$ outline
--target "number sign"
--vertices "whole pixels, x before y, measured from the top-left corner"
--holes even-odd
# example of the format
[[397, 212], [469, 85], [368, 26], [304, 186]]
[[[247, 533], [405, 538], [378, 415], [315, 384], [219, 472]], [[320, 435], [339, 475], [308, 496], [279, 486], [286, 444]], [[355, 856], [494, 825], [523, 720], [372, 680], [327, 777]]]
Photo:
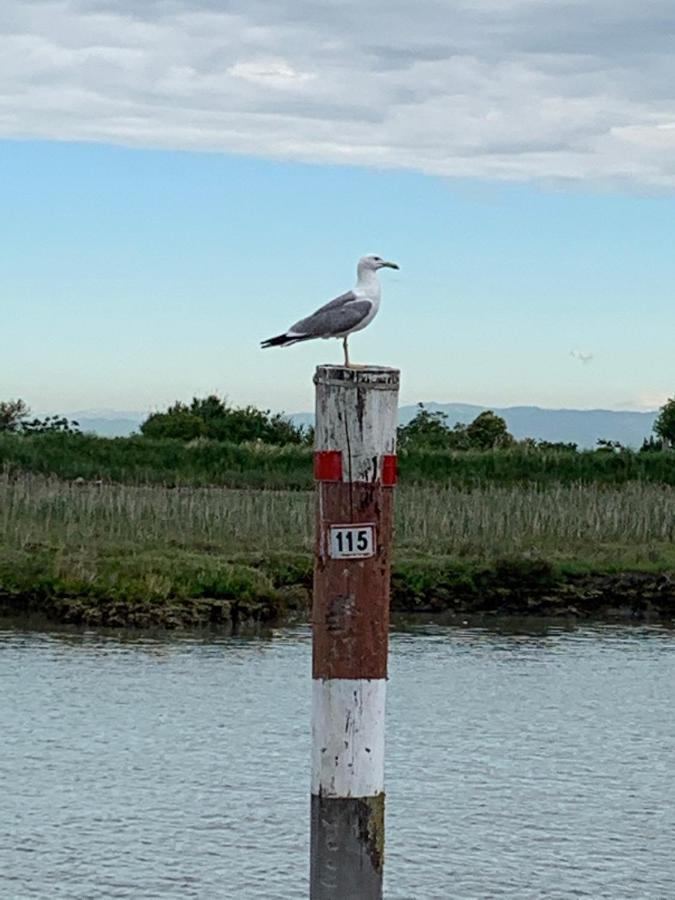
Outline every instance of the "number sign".
[[334, 525], [330, 527], [330, 546], [329, 553], [330, 557], [335, 559], [350, 558], [369, 558], [375, 554], [375, 529], [373, 524], [360, 524], [356, 525]]

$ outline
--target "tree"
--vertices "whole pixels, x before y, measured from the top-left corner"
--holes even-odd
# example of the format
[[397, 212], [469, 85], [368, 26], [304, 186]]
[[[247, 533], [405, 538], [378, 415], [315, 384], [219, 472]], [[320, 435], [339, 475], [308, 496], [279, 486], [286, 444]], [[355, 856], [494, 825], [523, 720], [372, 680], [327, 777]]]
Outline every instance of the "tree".
[[508, 430], [505, 420], [490, 410], [481, 413], [467, 426], [466, 431], [471, 447], [484, 450], [510, 446], [515, 442]]
[[405, 450], [417, 449], [438, 450], [446, 450], [451, 449], [462, 450], [469, 449], [470, 445], [465, 424], [457, 423], [451, 428], [447, 425], [447, 415], [441, 411], [431, 412], [425, 408], [424, 404], [419, 403], [416, 415], [410, 422], [398, 428], [398, 442], [400, 447]]
[[620, 442], [601, 438], [596, 440], [596, 452], [609, 452], [618, 453], [627, 451], [628, 448], [624, 447]]
[[645, 438], [639, 452], [641, 453], [648, 452], [661, 452], [664, 448], [664, 442], [662, 439], [651, 436], [649, 438]]
[[654, 433], [671, 448], [675, 448], [675, 397], [670, 399], [660, 408], [660, 412], [653, 427]]
[[164, 413], [153, 413], [140, 425], [142, 436], [150, 438], [172, 438], [187, 441], [206, 435], [206, 426], [203, 420], [190, 412], [189, 408], [183, 404], [177, 402]]
[[447, 415], [441, 411], [431, 412], [427, 410], [423, 403], [418, 403], [418, 411], [412, 420], [405, 425], [398, 428], [398, 443], [401, 449], [446, 449], [448, 445], [448, 437], [450, 430], [447, 424]]
[[398, 428], [398, 440], [402, 449], [432, 449], [463, 450], [476, 449], [483, 450], [510, 446], [515, 442], [508, 431], [505, 420], [488, 410], [478, 415], [475, 420], [468, 425], [457, 423], [451, 428], [447, 425], [447, 415], [440, 411], [430, 412], [420, 402], [416, 416], [406, 425]]
[[22, 423], [25, 418], [30, 415], [30, 410], [23, 400], [19, 399], [18, 400], [0, 401], [0, 432], [15, 432], [21, 430]]
[[28, 434], [54, 433], [55, 432], [72, 434], [79, 433], [79, 423], [69, 420], [65, 417], [56, 415], [41, 419], [37, 418], [29, 419], [30, 409], [22, 399], [0, 402], [0, 431]]
[[567, 452], [574, 453], [578, 452], [578, 443], [572, 442], [537, 440], [526, 438], [524, 444], [538, 450], [544, 451], [563, 452]]
[[79, 423], [64, 416], [53, 415], [41, 420], [37, 418], [22, 423], [22, 432], [28, 434], [62, 433], [63, 434], [80, 434]]
[[229, 406], [225, 400], [214, 394], [203, 398], [194, 398], [189, 405], [177, 401], [165, 413], [153, 413], [141, 426], [141, 432], [145, 437], [190, 440], [201, 436], [213, 440], [237, 443], [258, 441], [264, 443], [280, 445], [308, 443], [308, 432], [302, 427], [296, 425], [282, 414], [249, 406], [239, 408]]

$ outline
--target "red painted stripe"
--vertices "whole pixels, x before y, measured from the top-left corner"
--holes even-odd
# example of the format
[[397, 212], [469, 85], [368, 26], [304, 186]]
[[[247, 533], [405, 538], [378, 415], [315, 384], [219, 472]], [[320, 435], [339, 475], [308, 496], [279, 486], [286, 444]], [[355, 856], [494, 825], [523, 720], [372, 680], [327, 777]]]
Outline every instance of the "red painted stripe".
[[314, 477], [316, 481], [338, 482], [342, 481], [342, 455], [341, 451], [334, 451], [316, 451], [314, 455]]
[[390, 455], [384, 455], [382, 465], [382, 484], [386, 486], [394, 486], [397, 482], [397, 459], [396, 455], [392, 454]]

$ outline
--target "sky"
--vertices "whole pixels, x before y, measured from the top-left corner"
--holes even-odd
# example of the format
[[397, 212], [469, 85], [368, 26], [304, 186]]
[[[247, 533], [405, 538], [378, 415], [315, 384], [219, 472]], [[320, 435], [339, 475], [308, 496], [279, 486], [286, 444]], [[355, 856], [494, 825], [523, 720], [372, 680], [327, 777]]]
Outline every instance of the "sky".
[[375, 322], [350, 341], [353, 360], [402, 368], [401, 401], [653, 409], [675, 392], [673, 337], [675, 333], [675, 7], [669, 2], [502, 0], [386, 2], [154, 0], [4, 0], [0, 12], [0, 335], [0, 399], [22, 396], [36, 411], [63, 412], [86, 409], [148, 410], [212, 391], [233, 401], [292, 411], [311, 409], [314, 365], [342, 359], [338, 342], [313, 342], [287, 349], [260, 351], [259, 343], [353, 285], [357, 258], [368, 251], [399, 262], [400, 272], [383, 271], [383, 305]]

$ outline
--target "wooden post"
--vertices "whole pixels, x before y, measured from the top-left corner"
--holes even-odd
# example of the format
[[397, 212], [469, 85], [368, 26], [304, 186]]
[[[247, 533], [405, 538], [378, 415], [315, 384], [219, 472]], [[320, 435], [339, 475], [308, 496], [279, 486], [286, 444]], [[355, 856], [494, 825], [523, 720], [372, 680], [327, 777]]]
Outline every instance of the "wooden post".
[[376, 367], [354, 369], [338, 366], [318, 366], [315, 376], [316, 398], [315, 480], [316, 484], [316, 535], [313, 616], [312, 773], [310, 895], [313, 900], [376, 900], [382, 897], [384, 846], [384, 724], [388, 644], [390, 567], [399, 376], [398, 370]]

